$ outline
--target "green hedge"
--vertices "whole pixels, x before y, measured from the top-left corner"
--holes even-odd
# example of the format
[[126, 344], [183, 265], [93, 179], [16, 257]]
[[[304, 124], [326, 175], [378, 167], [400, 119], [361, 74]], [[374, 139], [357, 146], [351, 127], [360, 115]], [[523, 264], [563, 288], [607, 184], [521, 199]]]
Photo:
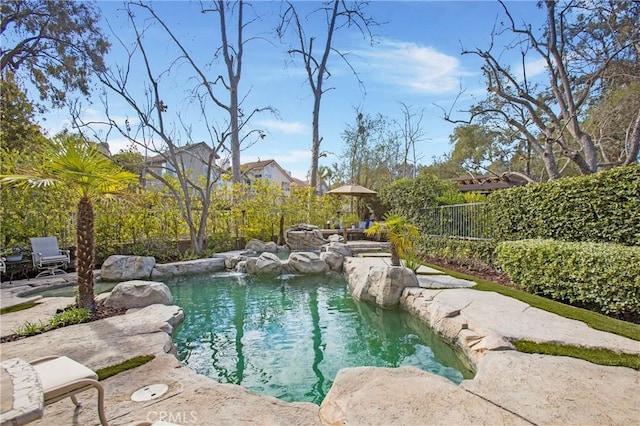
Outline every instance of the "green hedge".
[[423, 236], [420, 240], [419, 247], [423, 254], [444, 259], [459, 264], [480, 264], [485, 266], [494, 267], [494, 251], [496, 247], [496, 243], [492, 241], [476, 240], [457, 239], [446, 237], [439, 237]]
[[640, 247], [630, 247], [616, 244], [596, 243], [577, 243], [538, 239], [503, 242], [497, 245], [496, 252], [496, 261], [510, 277], [513, 282], [523, 287], [526, 291], [576, 306], [593, 310], [611, 316], [635, 322], [640, 321]]
[[493, 237], [499, 241], [517, 240], [532, 238], [546, 238], [567, 241], [609, 242], [627, 245], [640, 245], [640, 165], [620, 167], [583, 177], [566, 178], [541, 184], [529, 185], [496, 192], [488, 197], [494, 222]]

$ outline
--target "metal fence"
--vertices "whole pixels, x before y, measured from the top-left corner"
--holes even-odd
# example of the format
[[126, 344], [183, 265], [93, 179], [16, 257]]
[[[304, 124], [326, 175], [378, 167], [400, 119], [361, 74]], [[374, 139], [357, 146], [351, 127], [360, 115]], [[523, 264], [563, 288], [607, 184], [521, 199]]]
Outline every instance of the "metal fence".
[[470, 203], [466, 204], [447, 205], [426, 209], [421, 221], [424, 227], [423, 233], [430, 236], [444, 236], [448, 237], [478, 240], [489, 240], [491, 237], [491, 219], [488, 205], [485, 203]]

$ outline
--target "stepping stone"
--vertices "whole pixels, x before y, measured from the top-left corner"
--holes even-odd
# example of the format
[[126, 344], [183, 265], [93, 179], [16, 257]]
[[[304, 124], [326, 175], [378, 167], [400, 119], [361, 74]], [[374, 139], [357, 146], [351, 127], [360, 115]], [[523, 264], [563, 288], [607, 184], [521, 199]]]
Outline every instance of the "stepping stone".
[[447, 275], [417, 275], [419, 286], [422, 288], [468, 288], [472, 287], [476, 285], [476, 283], [472, 281], [460, 279]]
[[445, 274], [441, 271], [424, 265], [422, 265], [417, 269], [416, 274], [429, 275], [441, 275]]
[[390, 253], [382, 252], [372, 252], [368, 253], [360, 253], [359, 256], [362, 257], [381, 257], [390, 258], [391, 256], [391, 254]]

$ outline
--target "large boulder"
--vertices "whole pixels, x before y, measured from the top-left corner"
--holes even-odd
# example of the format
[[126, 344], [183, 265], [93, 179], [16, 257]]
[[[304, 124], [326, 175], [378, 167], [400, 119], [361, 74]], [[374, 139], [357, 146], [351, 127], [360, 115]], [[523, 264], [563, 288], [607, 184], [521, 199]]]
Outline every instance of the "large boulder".
[[372, 367], [343, 368], [338, 372], [333, 384], [320, 407], [320, 420], [323, 425], [361, 425], [370, 424], [393, 425], [446, 425], [491, 424], [525, 425], [530, 423], [524, 419], [470, 392], [466, 391], [444, 378], [412, 367], [386, 368]]
[[372, 266], [368, 268], [363, 267], [357, 268], [349, 274], [348, 282], [351, 293], [356, 300], [386, 308], [398, 307], [403, 290], [407, 287], [418, 287], [418, 281], [416, 275], [410, 270], [404, 267], [388, 266]]
[[213, 258], [209, 258], [163, 264], [157, 264], [153, 270], [151, 276], [153, 279], [170, 277], [182, 275], [186, 275], [199, 274], [209, 272], [217, 272], [225, 270], [225, 259], [221, 257], [215, 257]]
[[330, 243], [326, 246], [325, 245], [325, 250], [328, 252], [334, 252], [344, 257], [350, 257], [354, 254], [353, 253], [350, 247], [345, 243], [335, 241]]
[[238, 254], [228, 256], [224, 257], [224, 264], [226, 269], [231, 270], [236, 270], [238, 264], [242, 261], [246, 261], [248, 258], [247, 256]]
[[244, 261], [240, 261], [237, 266], [238, 271], [249, 274], [259, 274], [280, 275], [283, 271], [284, 267], [280, 259], [275, 254], [266, 252], [255, 258], [249, 258]]
[[151, 281], [134, 280], [120, 283], [114, 287], [109, 296], [106, 297], [103, 302], [105, 306], [115, 308], [142, 308], [154, 304], [173, 305], [173, 297], [168, 287], [163, 283]]
[[288, 261], [289, 270], [293, 273], [310, 274], [318, 274], [327, 272], [329, 268], [327, 264], [316, 254], [311, 252], [295, 252], [290, 254]]
[[267, 252], [274, 253], [277, 251], [277, 246], [275, 242], [265, 242], [256, 239], [252, 239], [246, 244], [245, 249], [259, 253]]
[[342, 272], [343, 267], [344, 257], [336, 252], [329, 251], [327, 252], [322, 252], [319, 257], [327, 264], [330, 270], [337, 272]]
[[306, 224], [299, 224], [285, 230], [285, 240], [288, 247], [292, 250], [310, 250], [317, 251], [328, 242], [327, 241], [319, 228], [315, 226]]
[[156, 264], [155, 258], [150, 256], [139, 256], [111, 255], [103, 262], [100, 273], [102, 281], [124, 281], [140, 279], [149, 279]]

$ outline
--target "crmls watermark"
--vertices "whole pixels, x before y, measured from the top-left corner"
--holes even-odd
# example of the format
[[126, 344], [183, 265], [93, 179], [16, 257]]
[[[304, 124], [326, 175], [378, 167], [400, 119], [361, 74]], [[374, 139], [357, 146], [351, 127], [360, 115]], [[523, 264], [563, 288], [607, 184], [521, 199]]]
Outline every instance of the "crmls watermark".
[[195, 411], [189, 411], [191, 412], [183, 411], [174, 412], [170, 411], [150, 411], [147, 415], [147, 421], [152, 423], [156, 421], [163, 421], [171, 423], [184, 424], [196, 424], [198, 421], [197, 416]]

